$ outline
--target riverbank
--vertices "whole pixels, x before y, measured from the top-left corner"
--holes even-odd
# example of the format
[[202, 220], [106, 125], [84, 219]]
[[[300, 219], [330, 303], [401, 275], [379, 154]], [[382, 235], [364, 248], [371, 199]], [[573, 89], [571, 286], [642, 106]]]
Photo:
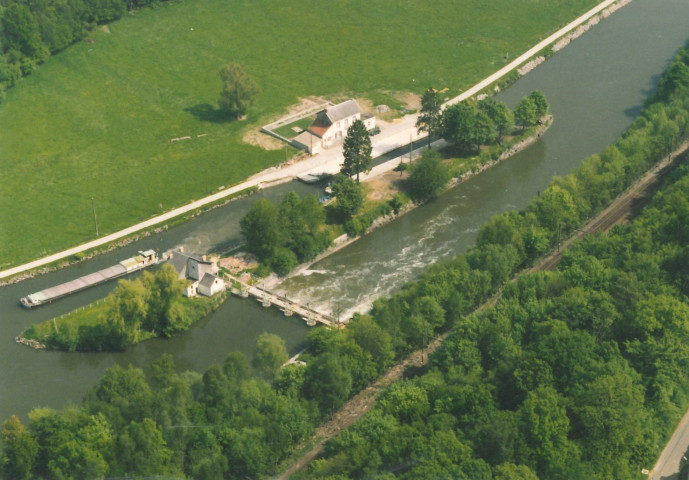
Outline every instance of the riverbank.
[[[90, 328], [103, 327], [105, 315], [105, 301], [100, 301], [95, 304], [84, 307], [55, 319], [55, 318], [30, 327], [15, 338], [16, 342], [35, 349], [48, 349], [72, 351], [110, 351], [102, 346], [83, 347], [79, 342], [85, 331]], [[272, 275], [262, 280], [265, 289], [275, 289], [286, 279], [300, 274], [317, 262], [348, 246], [379, 228], [420, 206], [412, 202], [408, 202], [400, 208], [398, 212], [376, 218], [365, 234], [349, 238], [346, 234], [335, 239], [334, 244], [311, 261], [300, 265], [282, 279]], [[483, 172], [529, 147], [540, 138], [549, 129], [554, 119], [549, 115], [544, 121], [525, 137], [518, 136], [505, 144], [503, 152], [495, 159], [473, 166], [459, 177], [455, 177], [447, 184], [446, 191]], [[229, 294], [228, 293], [219, 299], [213, 299], [210, 311], [197, 309], [193, 319], [187, 323], [187, 327], [219, 308]], [[127, 347], [158, 336], [144, 332], [136, 337], [136, 341], [127, 345]], [[345, 323], [354, 312], [371, 305], [358, 305], [352, 309], [347, 310], [341, 317]], [[465, 159], [465, 163], [472, 163], [482, 156]], [[174, 332], [179, 334], [187, 328]], [[369, 182], [377, 177], [367, 178]]]
[[[192, 219], [204, 213], [227, 205], [232, 202], [250, 196], [261, 189], [258, 187], [251, 187], [214, 203], [208, 204], [195, 210], [171, 219], [160, 226], [155, 228], [150, 228], [123, 238], [117, 242], [103, 244], [103, 248], [94, 247], [94, 249], [75, 253], [72, 258], [62, 262], [56, 260], [54, 264], [49, 264], [43, 268], [31, 270], [24, 273], [13, 276], [5, 280], [0, 280], [0, 287], [16, 283], [81, 263], [103, 254], [108, 253], [137, 241], [165, 231], [172, 227]], [[282, 182], [276, 181], [269, 185], [270, 187], [275, 186]]]
[[[408, 213], [422, 205], [410, 201], [401, 207], [398, 213], [392, 213], [375, 219], [372, 224], [363, 235], [349, 237], [345, 234], [335, 240], [333, 245], [312, 260], [299, 265], [283, 278], [272, 275], [263, 281], [267, 289], [277, 289], [283, 281], [301, 274], [313, 265], [362, 238], [375, 230]], [[553, 124], [553, 115], [548, 115], [542, 123], [535, 128], [533, 132], [523, 138], [518, 137], [514, 143], [506, 142], [504, 150], [497, 158], [473, 166], [459, 176], [452, 178], [444, 190], [446, 192], [475, 176], [506, 160], [529, 147], [541, 138]], [[370, 308], [373, 300], [346, 310], [341, 317], [345, 323], [355, 311]], [[388, 194], [392, 196], [402, 191], [398, 189], [387, 188]], [[363, 183], [369, 182], [379, 177], [369, 177]], [[379, 176], [391, 172], [392, 168], [387, 172], [379, 172]], [[472, 158], [479, 159], [480, 155]], [[471, 163], [471, 159], [466, 163]]]

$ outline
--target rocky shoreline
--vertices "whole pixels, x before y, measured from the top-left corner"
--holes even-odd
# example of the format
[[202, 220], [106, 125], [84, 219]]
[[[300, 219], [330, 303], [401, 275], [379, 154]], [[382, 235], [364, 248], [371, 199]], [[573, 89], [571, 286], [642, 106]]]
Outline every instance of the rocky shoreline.
[[15, 337], [15, 342], [23, 345], [27, 346], [36, 350], [42, 350], [47, 348], [45, 345], [36, 340], [28, 339], [24, 337], [20, 334], [19, 336]]

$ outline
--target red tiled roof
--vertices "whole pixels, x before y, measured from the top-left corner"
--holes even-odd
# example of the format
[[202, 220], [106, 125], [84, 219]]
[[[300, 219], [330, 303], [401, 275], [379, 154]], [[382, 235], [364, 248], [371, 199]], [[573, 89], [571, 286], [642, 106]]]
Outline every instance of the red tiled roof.
[[319, 137], [322, 138], [331, 126], [331, 124], [325, 124], [321, 119], [317, 117], [315, 121], [309, 126], [308, 130]]

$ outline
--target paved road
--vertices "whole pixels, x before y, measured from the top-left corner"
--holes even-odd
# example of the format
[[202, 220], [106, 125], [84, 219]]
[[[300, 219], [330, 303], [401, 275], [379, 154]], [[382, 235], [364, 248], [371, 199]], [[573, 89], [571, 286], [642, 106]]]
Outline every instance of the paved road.
[[689, 446], [689, 411], [688, 411], [681, 420], [667, 445], [662, 452], [656, 464], [649, 475], [649, 480], [673, 480], [677, 477], [683, 457]]
[[[166, 213], [141, 222], [122, 230], [61, 252], [12, 268], [0, 272], [0, 279], [8, 277], [61, 260], [85, 251], [102, 246], [164, 222], [225, 198], [233, 194], [252, 187], [271, 183], [286, 177], [294, 177], [308, 173], [337, 173], [342, 162], [342, 147], [330, 149], [316, 156], [282, 169], [274, 167], [260, 173], [239, 184], [199, 200], [195, 201]], [[463, 93], [447, 102], [444, 107], [457, 103], [472, 96], [518, 67], [543, 49], [571, 31], [618, 0], [606, 0], [539, 43], [507, 65]], [[373, 138], [373, 156], [381, 155], [408, 143], [410, 139], [416, 141], [424, 137], [417, 133], [415, 126], [417, 115], [407, 115], [398, 122], [387, 125], [384, 132]]]

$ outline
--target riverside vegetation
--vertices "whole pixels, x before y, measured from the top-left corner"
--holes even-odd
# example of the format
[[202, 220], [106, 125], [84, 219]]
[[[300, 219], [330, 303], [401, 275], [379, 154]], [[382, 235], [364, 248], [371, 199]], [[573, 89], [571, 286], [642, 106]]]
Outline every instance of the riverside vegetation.
[[[689, 133], [689, 74], [689, 49], [683, 49], [662, 79], [657, 93], [627, 131], [601, 154], [589, 157], [568, 176], [555, 178], [547, 190], [521, 211], [497, 215], [479, 231], [477, 244], [468, 253], [430, 267], [423, 276], [391, 298], [377, 301], [370, 315], [358, 315], [346, 330], [314, 329], [309, 335], [305, 365], [290, 365], [281, 369], [260, 368], [264, 376], [251, 376], [245, 356], [232, 352], [223, 365], [212, 365], [204, 374], [178, 373], [167, 355], [154, 362], [145, 370], [113, 366], [80, 405], [61, 410], [33, 409], [26, 426], [13, 416], [2, 425], [4, 475], [14, 478], [48, 478], [153, 475], [201, 478], [244, 478], [270, 474], [313, 430], [314, 425], [404, 355], [428, 341], [436, 332], [451, 330], [448, 340], [432, 360], [430, 370], [391, 387], [381, 398], [380, 406], [327, 446], [328, 457], [315, 463], [305, 477], [407, 479], [443, 477], [475, 479], [598, 478], [636, 478], [641, 466], [647, 466], [685, 409], [689, 388], [680, 372], [687, 370], [689, 325], [687, 265], [689, 237], [689, 171], [682, 167], [637, 221], [606, 236], [591, 236], [566, 255], [558, 272], [527, 275], [506, 286], [508, 279], [556, 245], [560, 232], [575, 228], [628, 186]], [[504, 293], [498, 304], [474, 315], [470, 313], [501, 287]]]
[[[300, 197], [292, 191], [277, 204], [265, 199], [258, 199], [239, 223], [246, 240], [246, 250], [256, 255], [261, 263], [255, 273], [262, 277], [273, 271], [283, 277], [300, 263], [310, 261], [331, 246], [334, 238], [344, 233], [353, 238], [366, 233], [377, 219], [400, 212], [410, 200], [421, 203], [431, 200], [446, 188], [452, 177], [458, 178], [497, 159], [514, 145], [532, 136], [536, 126], [548, 113], [549, 105], [544, 95], [537, 90], [520, 102], [513, 114], [505, 104], [492, 98], [476, 102], [472, 100], [449, 107], [442, 114], [437, 110], [437, 122], [444, 137], [454, 145], [443, 155], [437, 150], [427, 149], [418, 160], [412, 163], [400, 163], [396, 171], [410, 170], [410, 175], [402, 184], [400, 191], [388, 200], [365, 200], [364, 186], [358, 182], [359, 173], [370, 168], [370, 146], [356, 167], [345, 163], [342, 174], [336, 176], [331, 185], [336, 202], [325, 207], [319, 204], [315, 196]], [[356, 131], [356, 127], [364, 128], [362, 122], [355, 122], [348, 132], [346, 142], [355, 136], [367, 135], [366, 131]], [[513, 132], [516, 116], [521, 129]], [[530, 114], [526, 115], [518, 113], [526, 108]], [[355, 174], [357, 180], [350, 179]]]
[[[259, 171], [284, 161], [284, 151], [268, 151], [243, 141], [245, 133], [284, 111], [300, 98], [316, 95], [370, 97], [377, 104], [398, 104], [391, 92], [418, 92], [430, 84], [449, 88], [447, 95], [451, 97], [491, 73], [552, 31], [596, 4], [597, 0], [554, 0], [541, 5], [500, 0], [487, 5], [479, 0], [434, 2], [433, 6], [410, 4], [403, 9], [393, 0], [372, 3], [362, 0], [327, 5], [316, 2], [267, 4], [217, 0], [159, 2], [155, 8], [143, 8], [88, 33], [88, 42], [79, 42], [46, 60], [38, 69], [9, 90], [0, 108], [1, 142], [4, 195], [0, 196], [0, 264], [5, 268], [93, 239], [91, 196], [95, 202], [101, 234], [109, 233], [241, 181]], [[262, 90], [248, 111], [246, 121], [231, 121], [215, 107], [222, 85], [216, 72], [229, 62], [240, 63]], [[76, 29], [60, 23], [75, 1], [18, 2], [5, 0], [0, 12], [30, 9], [32, 31]], [[8, 39], [3, 37], [0, 64], [11, 63]], [[316, 74], [298, 61], [308, 51], [310, 64], [321, 66]], [[88, 1], [87, 5], [114, 5], [122, 0]], [[398, 62], [390, 62], [389, 51], [403, 52]], [[341, 55], [343, 50], [366, 51], [366, 55]], [[41, 189], [26, 189], [40, 177]], [[400, 65], [413, 73], [400, 76]], [[170, 139], [188, 137], [172, 144]], [[106, 21], [100, 14], [94, 22]]]
[[26, 340], [38, 342], [46, 348], [70, 351], [119, 351], [147, 339], [157, 337], [170, 337], [188, 329], [194, 322], [206, 316], [221, 304], [225, 294], [221, 294], [210, 298], [200, 297], [188, 298], [183, 295], [185, 282], [178, 279], [176, 270], [171, 265], [164, 265], [154, 274], [145, 271], [140, 279], [131, 280], [123, 279], [119, 281], [116, 289], [101, 302], [75, 311], [56, 319], [30, 326], [21, 336]]
[[[324, 208], [314, 196], [300, 197], [291, 191], [277, 205], [266, 199], [257, 200], [240, 222], [241, 230], [247, 240], [247, 250], [257, 255], [261, 263], [254, 273], [262, 277], [274, 271], [283, 277], [300, 263], [308, 262], [332, 245], [333, 239], [344, 232], [352, 237], [365, 234], [377, 219], [400, 212], [411, 199], [418, 203], [428, 201], [445, 189], [453, 173], [458, 177], [497, 158], [514, 144], [534, 134], [531, 128], [548, 110], [548, 103], [540, 92], [535, 92], [520, 103], [515, 112], [538, 96], [540, 105], [527, 120], [522, 121], [521, 131], [503, 144], [487, 145], [482, 152], [480, 143], [500, 143], [513, 126], [512, 114], [504, 104], [491, 99], [468, 103], [462, 126], [465, 135], [481, 155], [453, 157], [467, 145], [460, 143], [450, 154], [450, 158], [442, 160], [439, 151], [427, 150], [414, 164], [400, 164], [412, 171], [401, 191], [388, 200], [364, 201], [363, 186], [346, 176], [340, 175], [331, 183], [337, 199], [336, 203]], [[118, 351], [153, 337], [170, 337], [185, 331], [195, 322], [219, 307], [226, 298], [225, 294], [212, 298], [187, 298], [182, 295], [184, 282], [176, 279], [176, 273], [168, 266], [164, 266], [157, 274], [145, 273], [141, 280], [122, 280], [117, 289], [102, 302], [86, 306], [63, 316], [31, 326], [19, 336], [19, 341], [33, 347], [70, 351]], [[442, 118], [444, 133], [449, 138], [458, 127], [452, 119], [456, 119], [453, 107]], [[482, 122], [475, 121], [486, 111], [500, 111], [501, 122], [494, 122], [495, 115], [486, 116]]]

